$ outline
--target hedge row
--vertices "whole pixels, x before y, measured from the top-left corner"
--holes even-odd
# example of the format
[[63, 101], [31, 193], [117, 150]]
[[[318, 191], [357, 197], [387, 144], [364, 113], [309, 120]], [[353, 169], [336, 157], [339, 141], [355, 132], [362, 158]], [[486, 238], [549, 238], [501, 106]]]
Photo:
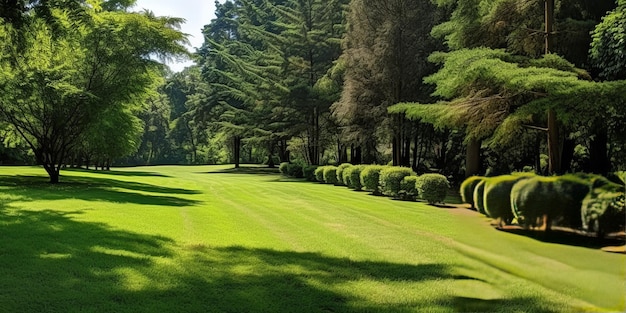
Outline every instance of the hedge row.
[[596, 233], [599, 236], [611, 232], [624, 230], [625, 224], [624, 217], [626, 205], [625, 200], [625, 182], [612, 182], [602, 176], [586, 174], [571, 174], [560, 176], [547, 177], [523, 174], [491, 177], [470, 177], [461, 184], [460, 191], [463, 201], [480, 212], [497, 220], [501, 226], [515, 222], [526, 227], [538, 227], [544, 223], [548, 231], [553, 224]]
[[294, 163], [280, 163], [279, 171], [283, 176], [298, 178], [303, 177], [310, 181], [316, 181], [329, 184], [346, 186], [355, 190], [366, 190], [378, 195], [383, 195], [406, 200], [415, 200], [418, 196], [430, 203], [440, 203], [444, 201], [450, 186], [446, 177], [439, 174], [425, 174], [418, 177], [410, 168], [378, 165], [354, 165], [347, 163], [336, 166], [310, 166]]

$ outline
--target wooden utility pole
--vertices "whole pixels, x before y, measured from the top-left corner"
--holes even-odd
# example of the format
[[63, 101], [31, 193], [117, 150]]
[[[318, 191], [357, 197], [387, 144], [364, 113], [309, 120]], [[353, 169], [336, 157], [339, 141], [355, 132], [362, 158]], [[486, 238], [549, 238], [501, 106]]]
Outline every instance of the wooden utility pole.
[[[562, 168], [559, 127], [554, 109], [550, 108], [547, 113], [548, 143], [549, 164], [548, 165], [550, 174], [560, 173]], [[545, 54], [552, 53], [553, 47], [554, 25], [554, 16], [555, 0], [545, 0]]]

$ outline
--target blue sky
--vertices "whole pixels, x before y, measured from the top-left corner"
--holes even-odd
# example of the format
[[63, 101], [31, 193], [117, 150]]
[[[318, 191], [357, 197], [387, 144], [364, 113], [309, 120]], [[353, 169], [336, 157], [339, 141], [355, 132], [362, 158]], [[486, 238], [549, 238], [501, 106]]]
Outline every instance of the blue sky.
[[[204, 25], [208, 24], [215, 16], [214, 12], [215, 8], [215, 0], [137, 0], [136, 5], [133, 9], [135, 11], [141, 11], [145, 9], [152, 11], [158, 16], [180, 17], [185, 19], [186, 23], [182, 25], [181, 30], [185, 33], [189, 34], [189, 39], [191, 46], [189, 50], [193, 52], [198, 47], [202, 45], [203, 41], [203, 37], [201, 31]], [[192, 63], [190, 62], [167, 64], [175, 71], [179, 71]]]

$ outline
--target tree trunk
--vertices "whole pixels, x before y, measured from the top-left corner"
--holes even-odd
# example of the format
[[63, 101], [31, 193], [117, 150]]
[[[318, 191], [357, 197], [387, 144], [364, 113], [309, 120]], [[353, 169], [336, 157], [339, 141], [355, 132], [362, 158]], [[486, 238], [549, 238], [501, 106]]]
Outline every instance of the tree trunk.
[[310, 153], [309, 157], [312, 165], [319, 165], [320, 159], [320, 129], [319, 120], [320, 116], [319, 109], [316, 105], [313, 111], [313, 119], [312, 123], [313, 128], [311, 142]]
[[357, 165], [358, 164], [362, 164], [362, 148], [359, 146], [355, 146], [357, 147], [353, 147], [352, 153], [353, 155], [351, 159], [352, 163], [353, 164]]
[[597, 130], [596, 130], [594, 139], [590, 143], [590, 160], [591, 166], [590, 171], [594, 173], [603, 175], [607, 174], [610, 170], [610, 160], [608, 154], [608, 129], [605, 127], [601, 127]]
[[60, 167], [53, 165], [48, 164], [44, 164], [43, 166], [50, 178], [49, 183], [54, 184], [58, 184], [60, 180], [59, 181], [60, 175]]
[[480, 171], [480, 154], [481, 142], [476, 139], [472, 139], [467, 143], [466, 160], [466, 164], [465, 177], [469, 177], [473, 175], [477, 175]]
[[558, 174], [562, 173], [560, 138], [558, 122], [556, 118], [556, 113], [551, 108], [548, 112], [548, 151], [549, 157], [548, 172], [551, 174]]
[[[555, 111], [553, 109], [549, 109], [547, 114], [548, 116], [548, 137], [549, 173], [552, 174], [557, 174], [562, 172], [560, 143], [559, 126]], [[545, 0], [545, 54], [551, 53], [553, 48], [553, 34], [555, 0]]]
[[402, 160], [401, 165], [406, 167], [410, 167], [411, 166], [410, 162], [411, 144], [411, 138], [405, 134], [404, 139], [404, 149], [402, 155]]
[[541, 166], [541, 137], [542, 133], [541, 135], [537, 135], [535, 143], [534, 151], [535, 163], [535, 169], [537, 174], [543, 174], [543, 172]]
[[273, 142], [269, 142], [267, 147], [268, 151], [268, 166], [269, 168], [273, 168], [275, 167], [275, 163], [273, 157], [274, 155], [275, 145]]
[[233, 139], [233, 158], [234, 158], [233, 162], [235, 166], [235, 168], [239, 168], [240, 166], [240, 152], [241, 144], [240, 146], [241, 141], [241, 137], [237, 136], [236, 135]]
[[337, 160], [338, 164], [348, 163], [347, 162], [347, 149], [346, 145], [341, 144], [338, 140], [337, 145]]
[[576, 144], [575, 140], [567, 138], [563, 142], [561, 153], [561, 172], [559, 173], [565, 173], [570, 171], [571, 169], [571, 164], [574, 156], [574, 152], [576, 145]]

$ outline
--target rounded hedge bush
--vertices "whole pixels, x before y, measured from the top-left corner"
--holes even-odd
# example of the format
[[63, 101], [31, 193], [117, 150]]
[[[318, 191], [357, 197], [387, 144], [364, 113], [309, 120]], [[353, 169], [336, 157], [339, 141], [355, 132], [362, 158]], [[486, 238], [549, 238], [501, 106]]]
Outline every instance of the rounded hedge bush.
[[287, 176], [287, 167], [289, 166], [289, 162], [284, 162], [279, 165], [279, 171], [282, 175]]
[[483, 197], [484, 206], [484, 210], [487, 216], [497, 220], [500, 226], [511, 224], [514, 218], [513, 211], [511, 207], [511, 188], [518, 182], [531, 176], [515, 175], [503, 175], [501, 176], [492, 177], [484, 184], [484, 193]]
[[283, 175], [289, 177], [300, 178], [304, 177], [303, 173], [303, 169], [302, 165], [294, 163], [284, 162], [280, 164], [279, 168], [279, 172]]
[[397, 197], [400, 191], [400, 184], [403, 178], [407, 176], [416, 176], [412, 169], [404, 167], [395, 167], [387, 167], [381, 170], [379, 180], [380, 189], [383, 194], [389, 196], [393, 197]]
[[336, 184], [338, 183], [336, 174], [337, 168], [336, 166], [326, 166], [324, 169], [323, 174], [324, 182], [328, 184]]
[[473, 199], [473, 201], [477, 211], [482, 214], [485, 214], [484, 203], [484, 190], [486, 181], [490, 178], [484, 178], [477, 184], [474, 190]]
[[599, 237], [604, 237], [604, 234], [612, 232], [624, 231], [626, 222], [624, 218], [626, 207], [626, 199], [623, 185], [611, 182], [603, 178], [594, 181], [591, 190], [582, 202], [581, 212], [582, 226], [585, 231], [590, 232], [594, 232]]
[[361, 190], [363, 186], [362, 186], [361, 182], [360, 175], [362, 171], [366, 166], [364, 165], [357, 165], [355, 166], [349, 167], [344, 170], [343, 175], [344, 184], [350, 188], [356, 190]]
[[465, 179], [460, 186], [460, 194], [463, 202], [469, 204], [471, 209], [476, 210], [473, 197], [476, 185], [485, 178], [481, 176], [472, 176]]
[[352, 167], [353, 165], [349, 163], [343, 163], [338, 166], [336, 171], [337, 179], [339, 185], [346, 185], [344, 182], [343, 175], [343, 171], [344, 173], [345, 169]]
[[416, 187], [417, 179], [418, 181], [418, 176], [405, 176], [400, 183], [400, 190], [399, 195], [401, 199], [415, 201], [419, 193], [418, 192]]
[[324, 183], [324, 170], [326, 166], [320, 166], [316, 168], [314, 172], [315, 178], [315, 180], [319, 182]]
[[368, 165], [360, 172], [360, 178], [361, 184], [365, 190], [371, 191], [375, 194], [380, 194], [379, 179], [381, 171], [386, 168], [386, 166], [380, 165]]
[[302, 167], [302, 172], [305, 179], [312, 182], [316, 181], [316, 176], [315, 171], [317, 170], [318, 166], [314, 165], [306, 165]]
[[546, 177], [538, 176], [525, 179], [515, 184], [511, 191], [511, 205], [513, 212], [519, 223], [527, 227], [535, 227], [540, 225], [544, 215], [547, 215], [547, 221], [546, 230], [549, 230], [552, 222], [556, 221], [561, 225], [579, 229], [582, 225], [581, 212], [582, 202], [590, 190], [590, 182], [573, 175]]
[[433, 173], [429, 174], [424, 174], [419, 176], [416, 182], [416, 188], [419, 194], [420, 198], [425, 199], [429, 204], [440, 203], [444, 201], [448, 191], [450, 187], [450, 183], [444, 175]]

